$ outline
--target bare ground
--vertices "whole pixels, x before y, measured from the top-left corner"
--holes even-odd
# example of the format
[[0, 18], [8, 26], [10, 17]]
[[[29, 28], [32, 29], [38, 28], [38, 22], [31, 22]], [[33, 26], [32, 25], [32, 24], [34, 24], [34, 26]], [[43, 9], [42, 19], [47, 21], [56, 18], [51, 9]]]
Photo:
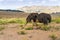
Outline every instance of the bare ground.
[[[17, 32], [21, 30], [19, 27], [20, 26], [20, 24], [6, 24], [6, 25], [0, 25], [0, 26], [4, 26], [5, 28], [4, 30], [0, 31], [0, 40], [52, 40], [49, 36], [50, 35], [53, 33], [56, 34], [58, 38], [57, 38], [57, 40], [59, 39], [60, 40], [60, 30], [57, 31], [53, 31], [53, 32], [52, 31], [44, 31], [44, 30], [37, 29], [37, 30], [25, 30], [28, 33], [24, 35], [20, 35]], [[51, 26], [60, 26], [60, 24], [54, 24], [52, 23], [52, 24], [50, 24]], [[1, 33], [3, 33], [2, 35]], [[52, 25], [53, 24], [53, 25]]]

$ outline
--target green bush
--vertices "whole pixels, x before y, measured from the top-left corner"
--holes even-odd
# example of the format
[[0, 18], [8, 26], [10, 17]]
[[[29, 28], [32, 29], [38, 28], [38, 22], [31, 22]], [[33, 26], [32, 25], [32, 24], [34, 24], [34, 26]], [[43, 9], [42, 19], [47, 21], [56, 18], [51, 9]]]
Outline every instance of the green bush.
[[20, 32], [16, 32], [20, 35], [21, 33], [21, 35], [25, 35], [27, 33], [24, 31], [18, 31]]
[[8, 21], [8, 23], [15, 23], [17, 22], [13, 20], [9, 20], [11, 21]]
[[53, 19], [52, 22], [60, 23], [60, 18], [55, 18], [57, 19]]
[[47, 26], [41, 26], [40, 29], [42, 30], [46, 30], [44, 31], [50, 30], [51, 27]]
[[13, 23], [25, 24], [26, 22], [24, 18], [12, 18], [8, 19], [0, 19], [0, 24], [2, 24]]
[[56, 30], [60, 30], [60, 26], [57, 26], [53, 28]]
[[0, 19], [0, 24], [7, 24], [7, 21], [5, 20]]
[[0, 31], [1, 31], [6, 28], [4, 27], [0, 27]]
[[3, 35], [5, 33], [1, 32], [0, 31], [0, 35]]
[[26, 30], [33, 30], [33, 27], [28, 27], [26, 28], [24, 29]]
[[52, 34], [48, 36], [53, 40], [56, 40], [57, 36], [54, 34]]

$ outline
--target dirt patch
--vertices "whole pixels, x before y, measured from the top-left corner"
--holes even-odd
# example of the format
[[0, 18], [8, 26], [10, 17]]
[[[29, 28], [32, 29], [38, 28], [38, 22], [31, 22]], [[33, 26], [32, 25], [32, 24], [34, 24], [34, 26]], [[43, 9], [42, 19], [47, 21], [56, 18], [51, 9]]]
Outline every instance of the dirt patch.
[[[0, 35], [0, 40], [51, 40], [51, 38], [49, 38], [49, 35], [53, 33], [57, 35], [59, 39], [60, 35], [60, 31], [55, 31], [51, 32], [53, 31], [49, 31], [39, 30], [41, 29], [37, 30], [24, 30], [28, 33], [24, 35], [20, 35], [16, 33], [22, 29], [19, 29], [20, 24], [7, 24], [5, 25], [0, 25], [0, 26], [4, 26], [6, 28], [4, 30], [0, 31], [1, 32], [2, 32], [4, 33]], [[54, 26], [58, 26], [59, 25], [60, 27], [60, 24], [54, 24]]]

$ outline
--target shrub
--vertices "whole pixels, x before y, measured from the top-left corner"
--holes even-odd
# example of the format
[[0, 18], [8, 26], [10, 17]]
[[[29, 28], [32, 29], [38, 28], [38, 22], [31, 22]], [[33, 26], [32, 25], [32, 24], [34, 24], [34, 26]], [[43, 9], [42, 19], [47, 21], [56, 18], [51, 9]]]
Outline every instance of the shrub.
[[58, 26], [53, 29], [60, 30], [60, 26]]
[[13, 20], [9, 20], [11, 21], [8, 21], [8, 23], [15, 23], [17, 22]]
[[1, 32], [0, 31], [0, 35], [3, 35], [5, 33]]
[[55, 18], [57, 19], [53, 19], [52, 22], [60, 23], [60, 18]]
[[7, 24], [6, 20], [0, 19], [0, 24]]
[[44, 31], [50, 30], [51, 27], [47, 26], [41, 26], [40, 29], [42, 30], [46, 30]]
[[52, 34], [48, 36], [53, 40], [56, 40], [57, 36], [54, 34]]
[[7, 23], [15, 23], [24, 24], [25, 23], [25, 19], [24, 21], [18, 18], [13, 19], [15, 18], [10, 19], [6, 20], [9, 22]]
[[21, 34], [24, 35], [27, 33], [24, 31], [20, 31], [16, 33], [20, 34], [19, 35]]
[[1, 31], [6, 28], [4, 27], [0, 27], [0, 31]]
[[28, 27], [26, 28], [24, 29], [26, 30], [33, 30], [33, 27]]
[[2, 24], [13, 23], [25, 24], [26, 23], [24, 17], [23, 19], [21, 18], [12, 18], [8, 19], [0, 19], [0, 24]]

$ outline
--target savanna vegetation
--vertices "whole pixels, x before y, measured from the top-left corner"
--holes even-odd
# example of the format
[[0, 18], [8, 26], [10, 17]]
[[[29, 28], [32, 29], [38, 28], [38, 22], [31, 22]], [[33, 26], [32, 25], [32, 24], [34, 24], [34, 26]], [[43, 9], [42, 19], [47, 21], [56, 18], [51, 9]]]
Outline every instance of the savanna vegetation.
[[[34, 38], [37, 38], [37, 40], [38, 40], [37, 36], [39, 36], [39, 39], [40, 39], [40, 37], [44, 40], [43, 38], [45, 38], [45, 37], [47, 38], [48, 37], [48, 39], [45, 40], [51, 39], [50, 40], [59, 40], [60, 39], [60, 34], [59, 34], [60, 32], [59, 31], [60, 31], [60, 18], [58, 17], [58, 18], [54, 18], [52, 19], [52, 22], [47, 25], [44, 25], [42, 23], [39, 23], [37, 22], [38, 25], [37, 26], [33, 26], [33, 23], [32, 22], [31, 23], [29, 23], [27, 25], [24, 24], [26, 23], [26, 18], [24, 17], [23, 18], [2, 18], [0, 19], [0, 35], [7, 35], [7, 34], [9, 35], [12, 36], [13, 39], [13, 36], [12, 35], [16, 36], [15, 35], [18, 35], [19, 38], [21, 38], [19, 36], [22, 36], [22, 38], [21, 39], [23, 39], [26, 40], [27, 39], [28, 40], [28, 38], [32, 38], [33, 39], [33, 36]], [[52, 34], [52, 32], [55, 32], [56, 34]], [[9, 32], [10, 34], [8, 34]], [[4, 32], [4, 31], [6, 31]], [[5, 33], [5, 32], [7, 32]], [[13, 33], [11, 34], [11, 33]], [[26, 35], [28, 35], [26, 36]], [[41, 36], [43, 36], [41, 37]], [[46, 37], [46, 36], [48, 36]], [[11, 24], [11, 25], [10, 25]], [[23, 36], [22, 35], [23, 35]], [[56, 35], [57, 35], [57, 36]], [[43, 37], [43, 38], [42, 37]]]

